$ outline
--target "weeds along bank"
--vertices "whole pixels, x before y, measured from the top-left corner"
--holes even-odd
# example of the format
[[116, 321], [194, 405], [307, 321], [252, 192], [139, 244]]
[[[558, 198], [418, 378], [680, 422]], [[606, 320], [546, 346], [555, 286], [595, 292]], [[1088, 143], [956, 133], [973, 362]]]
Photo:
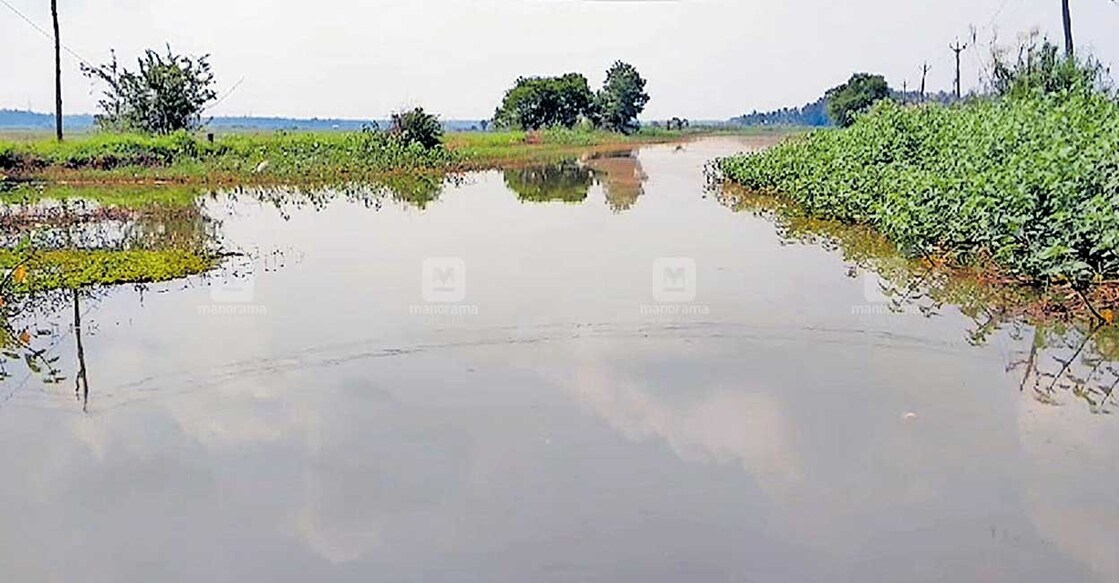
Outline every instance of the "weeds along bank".
[[872, 226], [910, 255], [941, 255], [962, 264], [989, 259], [1011, 274], [1032, 282], [1066, 282], [1085, 284], [1119, 277], [1119, 105], [1103, 93], [1072, 92], [977, 101], [957, 106], [904, 106], [888, 101], [881, 102], [848, 129], [818, 132], [792, 139], [767, 151], [719, 160], [716, 165], [726, 179], [749, 189], [791, 197], [807, 215]]
[[442, 147], [426, 148], [420, 144], [398, 140], [382, 132], [371, 132], [232, 134], [217, 136], [212, 143], [203, 136], [182, 132], [164, 136], [129, 134], [96, 133], [59, 142], [46, 139], [0, 142], [0, 169], [9, 174], [34, 177], [63, 172], [92, 174], [97, 172], [124, 175], [157, 175], [180, 179], [267, 176], [279, 179], [325, 179], [342, 174], [374, 174], [400, 170], [434, 170], [450, 166], [455, 157]]
[[681, 140], [690, 134], [651, 129], [630, 136], [604, 131], [552, 129], [536, 132], [515, 131], [449, 134], [435, 147], [400, 140], [386, 132], [294, 132], [223, 134], [210, 141], [203, 135], [180, 132], [166, 136], [102, 133], [73, 137], [61, 143], [45, 138], [0, 141], [0, 173], [19, 178], [45, 178], [58, 177], [91, 179], [156, 178], [203, 182], [327, 182], [375, 177], [393, 173], [424, 173], [495, 167], [506, 163], [547, 159], [550, 154], [565, 153], [587, 148]]

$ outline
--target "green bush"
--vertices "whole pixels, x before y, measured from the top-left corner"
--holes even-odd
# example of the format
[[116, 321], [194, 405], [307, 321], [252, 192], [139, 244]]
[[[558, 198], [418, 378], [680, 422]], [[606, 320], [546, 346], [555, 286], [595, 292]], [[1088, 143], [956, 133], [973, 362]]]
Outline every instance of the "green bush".
[[393, 137], [406, 144], [416, 144], [425, 149], [433, 149], [441, 144], [443, 132], [441, 124], [437, 116], [426, 112], [421, 108], [416, 108], [412, 110], [392, 115], [390, 133]]
[[1078, 91], [1049, 95], [1031, 93], [1019, 99], [983, 100], [964, 105], [905, 107], [883, 100], [847, 130], [814, 132], [763, 152], [720, 160], [717, 165], [727, 179], [755, 190], [782, 193], [799, 202], [806, 214], [871, 225], [911, 254], [944, 254], [965, 262], [984, 255], [1012, 273], [1035, 281], [1089, 281], [1119, 276], [1119, 105], [1104, 94]]

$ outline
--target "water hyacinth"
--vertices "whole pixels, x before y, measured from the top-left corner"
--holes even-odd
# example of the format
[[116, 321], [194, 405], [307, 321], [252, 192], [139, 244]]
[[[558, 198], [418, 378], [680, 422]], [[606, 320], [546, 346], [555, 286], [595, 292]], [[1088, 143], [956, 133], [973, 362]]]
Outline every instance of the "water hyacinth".
[[792, 197], [807, 214], [872, 226], [911, 255], [946, 254], [963, 263], [977, 256], [988, 257], [1009, 273], [1035, 282], [1058, 281], [1085, 283], [1119, 276], [1119, 104], [1102, 93], [1071, 92], [1057, 95], [1033, 95], [1014, 99], [977, 101], [958, 106], [908, 106], [882, 101], [847, 130], [818, 132], [793, 139], [764, 152], [721, 159], [716, 165], [726, 179], [750, 189]]

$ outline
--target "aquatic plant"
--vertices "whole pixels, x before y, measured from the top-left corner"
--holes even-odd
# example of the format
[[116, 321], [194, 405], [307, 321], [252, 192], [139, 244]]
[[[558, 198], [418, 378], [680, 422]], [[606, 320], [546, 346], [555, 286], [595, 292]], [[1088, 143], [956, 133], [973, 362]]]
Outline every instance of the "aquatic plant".
[[952, 106], [929, 105], [909, 108], [884, 100], [849, 128], [841, 131], [822, 131], [792, 139], [767, 151], [720, 160], [715, 165], [725, 179], [751, 189], [789, 196], [810, 215], [871, 226], [912, 256], [942, 256], [963, 264], [985, 257], [1023, 281], [1086, 284], [1119, 277], [1119, 105], [1105, 94], [1078, 91], [1049, 95], [1033, 93], [1016, 99], [984, 100]]

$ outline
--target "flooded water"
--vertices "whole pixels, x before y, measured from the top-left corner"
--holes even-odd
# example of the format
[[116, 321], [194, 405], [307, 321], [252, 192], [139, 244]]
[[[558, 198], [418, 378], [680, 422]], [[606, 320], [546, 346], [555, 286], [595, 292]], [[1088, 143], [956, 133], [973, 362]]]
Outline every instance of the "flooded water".
[[704, 190], [703, 163], [752, 145], [726, 138], [543, 166], [477, 174], [456, 183], [405, 196], [369, 191], [318, 193], [241, 191], [204, 196], [190, 225], [209, 231], [231, 256], [221, 272], [148, 287], [121, 286], [55, 299], [24, 318], [53, 375], [20, 354], [9, 354], [0, 388], [0, 508], [0, 579], [7, 581], [737, 581], [1119, 581], [1119, 428], [1110, 391], [1117, 343], [1110, 332], [997, 320], [970, 301], [927, 294], [899, 299], [885, 280], [830, 245], [796, 242], [770, 218], [739, 209]]

